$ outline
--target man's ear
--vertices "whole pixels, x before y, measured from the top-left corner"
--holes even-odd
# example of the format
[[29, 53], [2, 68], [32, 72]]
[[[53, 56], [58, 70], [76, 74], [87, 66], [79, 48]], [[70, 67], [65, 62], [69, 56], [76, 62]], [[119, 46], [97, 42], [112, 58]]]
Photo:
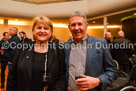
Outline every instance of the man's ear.
[[86, 31], [88, 28], [88, 22], [86, 25]]
[[15, 30], [13, 30], [15, 35], [16, 33], [17, 35], [17, 31]]
[[13, 30], [14, 34], [16, 34], [16, 32], [17, 31]]
[[86, 25], [87, 29], [88, 27], [88, 22]]
[[70, 29], [70, 25], [68, 25], [69, 30]]
[[70, 29], [70, 25], [68, 25], [69, 30], [72, 31]]

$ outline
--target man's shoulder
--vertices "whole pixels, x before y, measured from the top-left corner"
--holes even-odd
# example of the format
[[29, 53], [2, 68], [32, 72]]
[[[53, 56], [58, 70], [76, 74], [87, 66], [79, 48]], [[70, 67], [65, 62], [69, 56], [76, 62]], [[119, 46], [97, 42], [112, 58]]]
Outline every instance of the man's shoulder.
[[2, 44], [1, 40], [0, 43], [0, 49], [2, 45]]
[[89, 43], [90, 42], [103, 42], [107, 40], [105, 39], [99, 38], [91, 36], [88, 35], [88, 39], [87, 37]]
[[125, 41], [130, 43], [132, 42], [128, 39], [124, 38]]
[[[87, 42], [103, 42], [107, 40], [101, 38], [97, 38], [92, 36], [87, 35]], [[72, 42], [72, 40], [70, 40], [65, 43], [66, 44], [71, 44]]]
[[66, 42], [65, 41], [64, 45], [69, 44], [73, 43], [72, 42], [72, 40], [70, 40]]
[[30, 39], [26, 37], [24, 40], [24, 42], [31, 42], [31, 40]]
[[13, 40], [19, 38], [17, 35], [13, 35], [10, 39], [11, 40]]
[[126, 42], [131, 43], [131, 41], [125, 38], [117, 38], [113, 40], [113, 43], [119, 43]]
[[30, 40], [30, 39], [26, 37], [25, 40]]
[[9, 42], [16, 41], [21, 42], [19, 37], [16, 35], [15, 35], [11, 37], [9, 41]]
[[1, 42], [1, 44], [6, 41], [5, 40], [3, 37], [0, 42]]

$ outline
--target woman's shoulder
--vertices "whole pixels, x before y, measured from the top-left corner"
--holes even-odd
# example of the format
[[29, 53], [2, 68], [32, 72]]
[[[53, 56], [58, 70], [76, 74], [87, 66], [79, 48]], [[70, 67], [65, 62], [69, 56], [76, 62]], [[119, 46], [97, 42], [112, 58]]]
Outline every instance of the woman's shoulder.
[[33, 49], [35, 45], [35, 41], [30, 41], [32, 42], [28, 42], [22, 43], [20, 46], [22, 47], [18, 48], [19, 51], [32, 50]]

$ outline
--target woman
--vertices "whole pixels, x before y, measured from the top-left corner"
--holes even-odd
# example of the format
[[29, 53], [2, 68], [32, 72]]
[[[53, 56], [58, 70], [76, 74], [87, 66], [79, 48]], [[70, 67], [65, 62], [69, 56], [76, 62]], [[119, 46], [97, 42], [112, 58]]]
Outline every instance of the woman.
[[[47, 78], [47, 73], [51, 75], [51, 80], [49, 85], [47, 89], [47, 91], [65, 91], [65, 69], [64, 54], [64, 50], [61, 49], [60, 50], [58, 46], [55, 50], [52, 46], [48, 41], [53, 33], [53, 26], [51, 22], [47, 17], [44, 16], [34, 17], [34, 22], [32, 28], [33, 34], [35, 41], [36, 42], [28, 45], [34, 45], [32, 49], [31, 47], [26, 50], [19, 50], [14, 58], [13, 62], [12, 69], [9, 73], [7, 85], [7, 91], [44, 91], [43, 80], [43, 76], [46, 76]], [[57, 48], [57, 53], [56, 55], [56, 50]]]

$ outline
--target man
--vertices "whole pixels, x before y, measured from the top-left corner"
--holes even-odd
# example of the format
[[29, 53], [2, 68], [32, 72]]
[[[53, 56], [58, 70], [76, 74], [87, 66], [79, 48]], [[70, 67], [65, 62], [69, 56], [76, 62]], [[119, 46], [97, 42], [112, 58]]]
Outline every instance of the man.
[[[105, 33], [105, 38], [107, 42], [107, 44], [110, 44], [111, 43], [111, 38], [112, 36], [110, 32], [107, 32]], [[110, 50], [110, 54], [112, 50], [111, 49], [109, 49]], [[110, 47], [109, 48], [110, 48]]]
[[[101, 45], [96, 45], [97, 41], [98, 42], [102, 44], [106, 44], [106, 40], [93, 37], [92, 37], [86, 34], [87, 28], [88, 27], [87, 20], [85, 16], [80, 14], [80, 12], [76, 12], [75, 15], [71, 16], [69, 20], [69, 24], [68, 26], [71, 33], [72, 33], [73, 39], [65, 43], [65, 56], [66, 66], [66, 75], [67, 81], [68, 91], [79, 91], [79, 89], [85, 91], [83, 90], [94, 91], [105, 91], [107, 86], [111, 86], [112, 81], [114, 81], [117, 77], [117, 72], [112, 60], [109, 50], [108, 49], [98, 48], [100, 49], [95, 48]], [[75, 80], [76, 78], [74, 77], [78, 76], [81, 78], [76, 80]], [[93, 46], [88, 46], [88, 45], [92, 45]], [[70, 46], [70, 47], [67, 46], [71, 45]], [[75, 47], [72, 46], [74, 45]]]
[[0, 40], [0, 62], [2, 57], [1, 52], [1, 50], [2, 44]]
[[19, 36], [20, 36], [22, 44], [23, 43], [29, 43], [31, 40], [28, 38], [27, 37], [25, 32], [24, 31], [20, 31], [22, 32], [19, 32]]
[[130, 41], [130, 40], [124, 38], [125, 36], [124, 32], [123, 31], [119, 31], [118, 33], [118, 37], [117, 38], [113, 40], [113, 44], [116, 45], [120, 46], [116, 48], [113, 48], [112, 52], [113, 60], [114, 58], [117, 62], [118, 61], [120, 69], [127, 73], [128, 75], [129, 73], [129, 57], [131, 57], [134, 51], [133, 47], [132, 49], [133, 45]]
[[[3, 39], [1, 40], [2, 44], [4, 44], [3, 47], [4, 48], [3, 50], [4, 50], [4, 53], [2, 54], [2, 59], [1, 59], [1, 88], [4, 88], [4, 83], [5, 83], [5, 70], [8, 63], [8, 60], [7, 57], [8, 57], [7, 53], [6, 53], [7, 49], [5, 48], [4, 47], [6, 47], [6, 45], [8, 45], [8, 40], [10, 39], [8, 32], [5, 32], [3, 33]], [[5, 46], [4, 46], [5, 45]]]
[[69, 37], [68, 41], [72, 39], [73, 37], [71, 33], [69, 36]]
[[110, 32], [106, 32], [105, 35], [105, 39], [107, 40], [107, 44], [111, 43], [111, 38], [112, 36]]
[[9, 36], [11, 36], [11, 37], [8, 42], [9, 42], [9, 47], [7, 51], [8, 59], [8, 66], [9, 70], [10, 70], [12, 62], [12, 60], [16, 52], [17, 48], [17, 44], [21, 42], [17, 34], [18, 30], [16, 27], [11, 27], [9, 31]]
[[134, 54], [136, 54], [136, 40], [134, 43], [134, 47], [135, 51]]

